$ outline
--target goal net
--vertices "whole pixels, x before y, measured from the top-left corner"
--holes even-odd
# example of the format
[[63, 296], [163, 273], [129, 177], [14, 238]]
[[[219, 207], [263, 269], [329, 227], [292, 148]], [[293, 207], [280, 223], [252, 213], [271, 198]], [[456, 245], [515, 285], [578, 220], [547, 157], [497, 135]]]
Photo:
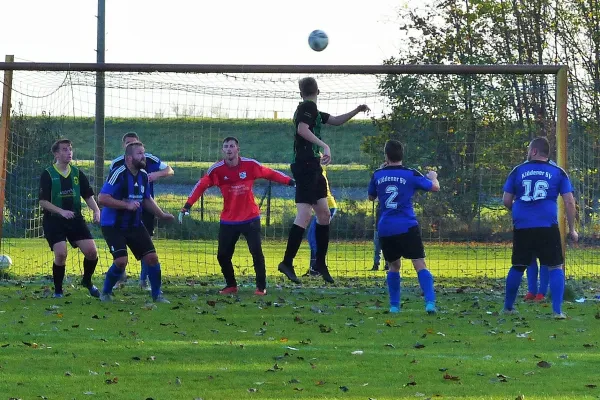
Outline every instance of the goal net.
[[[502, 206], [502, 186], [510, 170], [525, 159], [527, 142], [536, 135], [547, 135], [554, 146], [556, 139], [555, 85], [553, 76], [534, 77], [486, 75], [474, 76], [431, 75], [315, 74], [320, 90], [318, 109], [334, 115], [344, 114], [362, 103], [371, 106], [371, 115], [359, 115], [340, 127], [324, 126], [323, 135], [332, 150], [332, 164], [325, 169], [338, 210], [332, 221], [328, 263], [334, 277], [381, 278], [385, 260], [379, 261], [380, 271], [370, 271], [378, 259], [373, 242], [376, 204], [367, 200], [367, 187], [373, 170], [383, 162], [383, 145], [386, 139], [397, 138], [405, 144], [405, 164], [423, 171], [437, 169], [442, 188], [441, 193], [416, 195], [415, 204], [425, 242], [428, 266], [437, 278], [502, 278], [510, 266], [511, 217]], [[240, 140], [241, 154], [290, 175], [293, 140], [292, 115], [299, 101], [298, 81], [304, 74], [198, 73], [105, 73], [105, 179], [110, 161], [123, 153], [120, 139], [126, 132], [137, 132], [146, 149], [174, 168], [175, 175], [155, 183], [156, 203], [176, 215], [199, 178], [222, 157], [221, 146], [224, 137], [233, 136]], [[12, 105], [7, 152], [4, 218], [2, 229], [2, 253], [10, 255], [14, 264], [10, 271], [17, 276], [50, 275], [53, 257], [43, 236], [38, 198], [39, 178], [42, 170], [53, 162], [49, 147], [59, 136], [73, 140], [75, 164], [87, 174], [94, 188], [102, 187], [94, 173], [95, 141], [94, 130], [96, 72], [13, 72]], [[158, 224], [154, 239], [165, 276], [184, 278], [221, 274], [216, 258], [219, 218], [223, 202], [218, 188], [210, 188], [192, 209], [191, 216], [181, 224]], [[257, 180], [253, 190], [260, 208], [264, 251], [270, 279], [280, 279], [276, 266], [282, 259], [289, 230], [295, 215], [294, 188]], [[568, 272], [581, 276], [595, 274], [593, 245], [569, 252]], [[236, 248], [234, 263], [238, 277], [253, 280], [252, 260], [242, 236]], [[93, 224], [88, 210], [86, 216], [100, 252], [98, 271], [106, 271], [112, 260], [98, 226]], [[298, 274], [308, 269], [310, 258], [308, 242], [304, 242], [295, 261]], [[82, 257], [76, 250], [69, 251], [67, 272], [80, 274]], [[596, 192], [582, 181], [573, 180], [579, 194], [597, 198]], [[583, 234], [596, 230], [597, 220], [582, 219]], [[415, 277], [411, 264], [405, 262], [402, 276]], [[136, 261], [130, 256], [130, 272], [140, 271]], [[581, 165], [571, 167], [580, 174]]]

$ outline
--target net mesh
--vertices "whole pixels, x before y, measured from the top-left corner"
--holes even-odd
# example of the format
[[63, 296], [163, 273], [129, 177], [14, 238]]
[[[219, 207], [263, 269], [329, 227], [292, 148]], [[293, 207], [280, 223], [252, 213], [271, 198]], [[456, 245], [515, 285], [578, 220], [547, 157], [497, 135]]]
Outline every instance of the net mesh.
[[[384, 139], [394, 137], [405, 143], [405, 164], [422, 170], [437, 169], [443, 189], [439, 194], [419, 194], [414, 201], [421, 224], [429, 268], [439, 278], [503, 277], [510, 265], [511, 220], [501, 203], [503, 181], [512, 168], [524, 159], [526, 142], [535, 134], [545, 134], [555, 142], [554, 105], [555, 88], [551, 78], [539, 79], [540, 85], [525, 86], [521, 78], [486, 75], [475, 78], [418, 75], [396, 76], [324, 74], [314, 76], [320, 85], [319, 109], [334, 115], [343, 114], [364, 103], [372, 108], [371, 116], [360, 115], [340, 127], [324, 127], [324, 139], [332, 148], [333, 164], [326, 168], [331, 188], [339, 209], [332, 222], [328, 263], [333, 275], [363, 278], [374, 275], [370, 270], [376, 260], [373, 241], [375, 205], [367, 200], [367, 186], [373, 169], [381, 163]], [[241, 154], [288, 174], [292, 151], [292, 115], [299, 101], [297, 84], [302, 75], [278, 74], [106, 73], [106, 173], [110, 160], [122, 154], [121, 138], [124, 133], [135, 130], [149, 151], [174, 168], [176, 174], [155, 184], [157, 203], [167, 211], [177, 214], [195, 183], [210, 166], [221, 158], [221, 140], [228, 135], [240, 139]], [[53, 258], [43, 237], [37, 197], [40, 173], [52, 162], [49, 146], [58, 136], [72, 139], [76, 162], [95, 185], [93, 174], [96, 74], [89, 72], [13, 72], [11, 127], [8, 154], [5, 218], [1, 251], [13, 259], [12, 273], [19, 275], [49, 274]], [[217, 236], [222, 199], [218, 188], [210, 188], [192, 210], [191, 217], [182, 224], [158, 225], [154, 240], [166, 276], [201, 276], [221, 273], [216, 258]], [[588, 137], [571, 127], [569, 162], [580, 206], [580, 228], [585, 238], [583, 247], [568, 252], [567, 272], [581, 277], [598, 274], [594, 240], [599, 234], [595, 177], [588, 173], [599, 164], [598, 150]], [[295, 215], [294, 189], [258, 180], [253, 189], [262, 214], [263, 246], [268, 270], [272, 276], [284, 252], [288, 232]], [[252, 258], [242, 238], [233, 257], [238, 276], [252, 280]], [[112, 261], [98, 227], [89, 222], [100, 252], [99, 272], [107, 269]], [[70, 251], [67, 267], [71, 273], [80, 273], [82, 257], [77, 251]], [[299, 272], [309, 266], [309, 248], [304, 243], [296, 260]], [[517, 82], [529, 104], [524, 104], [514, 97], [513, 81]], [[415, 276], [409, 264], [402, 275]], [[507, 110], [503, 114], [487, 112], [492, 108]], [[535, 113], [540, 103], [545, 114]]]

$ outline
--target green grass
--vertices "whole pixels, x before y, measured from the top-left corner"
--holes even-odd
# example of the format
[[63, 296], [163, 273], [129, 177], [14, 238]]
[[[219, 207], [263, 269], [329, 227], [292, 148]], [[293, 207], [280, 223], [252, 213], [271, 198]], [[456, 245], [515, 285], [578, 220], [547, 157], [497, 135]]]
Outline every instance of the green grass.
[[[570, 320], [552, 321], [547, 304], [519, 304], [520, 316], [501, 316], [502, 286], [494, 284], [462, 292], [438, 286], [438, 316], [425, 315], [421, 299], [411, 283], [403, 293], [403, 313], [392, 316], [386, 312], [387, 296], [383, 287], [354, 287], [351, 280], [342, 289], [309, 289], [271, 286], [267, 298], [255, 298], [248, 287], [243, 288], [237, 297], [218, 297], [212, 281], [194, 281], [182, 286], [164, 285], [165, 295], [172, 300], [172, 305], [145, 306], [146, 296], [130, 285], [118, 291], [116, 303], [101, 303], [75, 287], [65, 299], [51, 300], [41, 285], [0, 285], [0, 391], [2, 398], [95, 399], [379, 399], [516, 399], [589, 399], [597, 398], [600, 384], [597, 323], [600, 313], [597, 303], [566, 304]], [[544, 360], [550, 368], [537, 366]]]
[[[335, 164], [327, 167], [327, 174], [331, 188], [359, 187], [364, 188], [365, 194], [373, 171], [369, 171], [365, 165], [353, 164], [341, 165], [343, 164]], [[163, 159], [176, 171], [173, 176], [160, 181], [158, 185], [168, 185], [177, 184], [194, 186], [204, 173], [205, 174], [209, 167], [219, 160], [221, 156], [217, 156], [211, 161], [200, 162], [194, 161], [171, 161], [168, 159]], [[266, 166], [283, 172], [291, 176], [290, 163], [262, 163]], [[76, 165], [83, 169], [90, 176], [93, 172], [93, 160], [77, 160]], [[105, 177], [108, 173], [108, 168], [111, 161], [105, 161]], [[262, 162], [261, 157], [257, 157], [258, 161]]]
[[[510, 244], [451, 243], [425, 242], [428, 267], [439, 281], [456, 280], [469, 284], [472, 279], [476, 280], [486, 278], [503, 279], [510, 265]], [[192, 241], [157, 239], [155, 243], [165, 277], [179, 279], [186, 277], [213, 276], [220, 278], [220, 268], [216, 260], [217, 242], [212, 240], [196, 240]], [[372, 242], [333, 241], [329, 246], [328, 263], [333, 276], [355, 279], [363, 284], [367, 283], [374, 277], [383, 278], [383, 272], [376, 273], [369, 271], [373, 264], [373, 251]], [[51, 274], [52, 255], [44, 239], [5, 239], [2, 253], [10, 256], [14, 263], [9, 271], [12, 277], [21, 277], [47, 275]], [[578, 279], [587, 277], [598, 276], [598, 268], [600, 264], [600, 249], [578, 248], [568, 250], [566, 268], [567, 276]], [[267, 273], [270, 285], [278, 282], [281, 275], [276, 269], [283, 256], [286, 244], [284, 240], [264, 240], [263, 247], [267, 268]], [[244, 284], [251, 284], [253, 280], [252, 258], [243, 239], [238, 242], [233, 260], [237, 275]], [[99, 274], [106, 271], [113, 261], [103, 239], [97, 239], [100, 260], [97, 270]], [[80, 253], [70, 248], [67, 268], [68, 274], [80, 274], [81, 258]], [[295, 261], [299, 273], [308, 268], [310, 256], [308, 246], [303, 244]], [[415, 277], [415, 273], [409, 261], [403, 261], [403, 277], [411, 279]], [[130, 269], [134, 275], [139, 270], [139, 265], [130, 254]]]
[[[239, 139], [243, 155], [267, 163], [290, 163], [292, 152], [292, 138], [293, 128], [290, 120], [257, 120], [194, 118], [106, 118], [105, 128], [106, 159], [111, 159], [121, 154], [121, 139], [123, 134], [129, 131], [136, 131], [146, 146], [147, 151], [156, 154], [165, 160], [213, 162], [219, 158], [222, 139], [228, 136], [234, 136]], [[376, 130], [370, 121], [355, 120], [340, 127], [325, 127], [324, 138], [331, 147], [335, 163], [344, 164], [359, 163], [363, 158], [360, 147], [363, 137], [376, 134]], [[56, 118], [56, 128], [66, 137], [73, 141], [76, 157], [82, 159], [94, 159], [94, 118]]]

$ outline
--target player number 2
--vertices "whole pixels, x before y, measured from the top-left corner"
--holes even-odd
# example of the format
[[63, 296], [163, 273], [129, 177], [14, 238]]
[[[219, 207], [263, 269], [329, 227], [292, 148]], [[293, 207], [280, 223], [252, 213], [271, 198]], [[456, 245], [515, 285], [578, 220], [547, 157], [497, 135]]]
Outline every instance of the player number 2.
[[532, 190], [532, 180], [523, 180], [522, 182], [524, 189], [524, 193], [522, 197], [521, 195], [521, 200], [526, 201], [532, 201], [544, 199], [547, 197], [547, 190], [549, 186], [548, 182], [544, 180], [537, 180], [533, 186], [533, 194], [531, 194]]
[[389, 194], [389, 197], [386, 199], [385, 204], [386, 208], [391, 209], [397, 209], [397, 204], [395, 200], [398, 195], [398, 187], [393, 185], [389, 185], [391, 186], [387, 186], [385, 190], [386, 194]]

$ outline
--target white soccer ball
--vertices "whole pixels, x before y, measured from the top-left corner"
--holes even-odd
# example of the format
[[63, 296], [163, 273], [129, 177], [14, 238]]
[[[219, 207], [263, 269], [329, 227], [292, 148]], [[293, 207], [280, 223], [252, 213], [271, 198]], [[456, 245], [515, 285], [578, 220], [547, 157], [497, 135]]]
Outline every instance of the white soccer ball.
[[9, 269], [12, 264], [12, 259], [7, 255], [0, 255], [0, 270], [5, 269]]
[[328, 36], [324, 31], [320, 30], [315, 30], [310, 33], [308, 40], [309, 45], [312, 50], [319, 52], [325, 49], [328, 45]]

